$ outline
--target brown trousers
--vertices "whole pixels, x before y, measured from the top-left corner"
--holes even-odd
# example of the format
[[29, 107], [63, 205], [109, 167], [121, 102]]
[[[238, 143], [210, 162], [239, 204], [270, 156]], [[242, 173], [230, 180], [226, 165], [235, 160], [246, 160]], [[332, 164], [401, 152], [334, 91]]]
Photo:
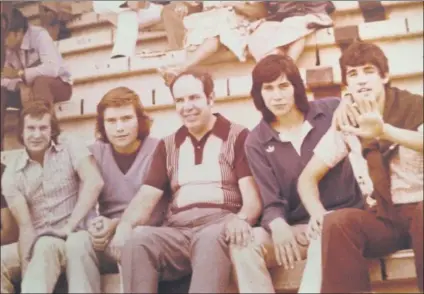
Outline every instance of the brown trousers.
[[2, 87], [1, 90], [1, 150], [3, 150], [3, 142], [5, 130], [4, 126], [5, 124], [5, 115], [7, 107], [12, 107], [20, 109], [29, 101], [34, 100], [41, 100], [53, 103], [61, 102], [69, 100], [72, 94], [72, 86], [69, 84], [64, 82], [59, 78], [40, 76], [35, 79], [32, 85], [28, 87], [22, 85], [19, 91], [12, 92]]
[[[179, 2], [172, 2], [164, 6], [161, 17], [164, 24], [165, 30], [167, 35], [169, 50], [177, 50], [182, 49], [184, 45], [185, 35], [185, 29], [183, 21], [183, 17], [182, 17], [175, 12], [175, 9], [178, 3]], [[194, 7], [188, 6], [188, 15], [198, 12], [202, 10], [200, 6]]]
[[415, 262], [418, 284], [418, 288], [423, 292], [423, 202], [419, 203], [396, 205], [397, 224], [395, 225], [377, 218], [374, 211], [367, 211], [350, 208], [335, 211], [325, 216], [322, 237], [322, 256], [323, 276], [321, 293], [342, 293], [371, 292], [371, 285], [369, 275], [367, 258], [378, 258], [402, 249], [412, 247], [415, 255]]
[[159, 227], [138, 227], [133, 233], [132, 237], [124, 246], [121, 257], [122, 276], [124, 293], [158, 293], [158, 281], [175, 281], [192, 274], [189, 293], [225, 293], [229, 286], [232, 266], [227, 243], [224, 236], [226, 222], [234, 216], [230, 211], [214, 208], [194, 208], [189, 210], [180, 212], [169, 219], [165, 226]]

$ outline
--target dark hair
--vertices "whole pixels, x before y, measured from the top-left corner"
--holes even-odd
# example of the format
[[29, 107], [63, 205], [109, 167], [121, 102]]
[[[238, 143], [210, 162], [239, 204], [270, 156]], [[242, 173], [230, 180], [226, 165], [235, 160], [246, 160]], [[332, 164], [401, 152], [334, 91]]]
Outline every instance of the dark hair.
[[150, 133], [150, 129], [152, 124], [152, 120], [146, 113], [138, 95], [132, 90], [126, 87], [118, 87], [111, 90], [106, 93], [98, 104], [97, 107], [96, 132], [100, 140], [106, 143], [110, 143], [107, 138], [105, 129], [104, 124], [104, 114], [107, 108], [114, 107], [120, 107], [128, 105], [133, 105], [138, 121], [138, 139], [142, 140], [146, 138]]
[[23, 30], [24, 34], [28, 29], [28, 25], [29, 26], [27, 18], [17, 9], [13, 8], [10, 14], [10, 20], [5, 13], [2, 17], [6, 24], [6, 33], [12, 32], [16, 32], [20, 30]]
[[180, 73], [174, 78], [169, 87], [172, 95], [174, 96], [173, 89], [174, 85], [177, 80], [183, 76], [192, 76], [202, 82], [204, 92], [207, 98], [209, 99], [214, 90], [214, 82], [210, 74], [209, 73], [196, 70], [192, 69], [190, 69]]
[[19, 118], [18, 125], [18, 141], [22, 144], [24, 144], [23, 139], [24, 121], [27, 116], [36, 118], [40, 118], [46, 114], [49, 114], [51, 117], [51, 139], [54, 143], [58, 144], [58, 138], [61, 132], [58, 120], [54, 110], [53, 105], [49, 102], [38, 100], [32, 101], [25, 105], [22, 110]]
[[358, 66], [362, 66], [366, 64], [371, 64], [377, 67], [380, 75], [383, 78], [389, 71], [388, 59], [380, 47], [374, 44], [361, 41], [356, 41], [351, 44], [343, 53], [339, 60], [340, 67], [341, 69], [342, 81], [344, 85], [347, 85], [346, 79], [347, 69], [348, 66], [354, 67]]
[[264, 120], [269, 123], [275, 121], [276, 119], [275, 115], [266, 107], [262, 94], [262, 87], [263, 83], [269, 83], [275, 80], [284, 74], [289, 82], [294, 86], [294, 98], [296, 107], [303, 113], [307, 113], [309, 109], [309, 102], [307, 96], [305, 87], [298, 68], [292, 58], [286, 55], [281, 55], [273, 54], [265, 57], [257, 63], [252, 72], [252, 84], [251, 93], [256, 109], [261, 112]]

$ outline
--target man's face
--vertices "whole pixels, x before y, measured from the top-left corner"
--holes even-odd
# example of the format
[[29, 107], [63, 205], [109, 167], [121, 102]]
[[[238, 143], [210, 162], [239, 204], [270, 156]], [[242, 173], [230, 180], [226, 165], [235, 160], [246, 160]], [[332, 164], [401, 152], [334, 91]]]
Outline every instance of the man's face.
[[5, 44], [8, 49], [13, 50], [19, 49], [20, 47], [24, 36], [23, 31], [20, 31], [16, 32], [8, 32], [5, 40]]
[[133, 105], [124, 105], [120, 107], [110, 107], [105, 109], [104, 116], [104, 122], [105, 130], [107, 138], [112, 145], [117, 149], [121, 149], [131, 148], [137, 140], [138, 136], [138, 119]]
[[287, 78], [285, 73], [272, 82], [268, 83], [263, 83], [261, 93], [265, 103], [266, 107], [277, 117], [281, 117], [286, 115], [294, 109], [295, 105], [294, 92], [294, 88], [291, 82]]
[[211, 118], [212, 114], [211, 105], [212, 107], [212, 98], [207, 98], [204, 92], [203, 85], [201, 81], [190, 75], [182, 76], [174, 83], [173, 94], [176, 105], [176, 109], [182, 120], [184, 125], [191, 131], [198, 132], [207, 126]]
[[39, 118], [28, 115], [24, 117], [23, 138], [24, 145], [29, 153], [37, 154], [44, 153], [50, 146], [52, 130], [51, 129], [51, 114], [45, 114]]
[[366, 65], [353, 67], [347, 65], [346, 74], [346, 81], [349, 92], [356, 97], [363, 97], [368, 99], [372, 98], [377, 100], [381, 98], [384, 94], [384, 87], [388, 80], [388, 76], [382, 77], [381, 76], [377, 67], [371, 64], [364, 64]]

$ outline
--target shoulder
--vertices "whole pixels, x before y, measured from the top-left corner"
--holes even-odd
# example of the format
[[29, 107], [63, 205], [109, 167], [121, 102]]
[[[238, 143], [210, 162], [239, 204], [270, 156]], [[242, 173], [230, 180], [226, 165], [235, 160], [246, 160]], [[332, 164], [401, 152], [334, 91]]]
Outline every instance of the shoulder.
[[93, 144], [88, 144], [87, 148], [89, 149], [89, 150], [96, 158], [101, 156], [106, 149], [108, 147], [109, 143], [106, 143], [99, 139], [96, 139]]
[[262, 121], [252, 129], [247, 136], [246, 141], [246, 146], [253, 147], [255, 147], [261, 144], [261, 140], [262, 128], [261, 124], [264, 122]]
[[144, 145], [146, 149], [152, 150], [156, 149], [156, 148], [161, 140], [157, 138], [149, 136], [147, 136], [144, 140], [143, 145]]
[[250, 133], [249, 129], [242, 125], [237, 123], [231, 122], [230, 121], [229, 137], [232, 137], [237, 139], [241, 137], [242, 138], [246, 139], [247, 135]]

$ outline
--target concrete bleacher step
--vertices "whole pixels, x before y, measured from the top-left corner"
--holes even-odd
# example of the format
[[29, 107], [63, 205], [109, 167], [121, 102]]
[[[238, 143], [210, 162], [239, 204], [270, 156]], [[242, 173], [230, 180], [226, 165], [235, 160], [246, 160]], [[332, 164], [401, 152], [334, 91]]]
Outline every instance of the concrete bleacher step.
[[[185, 51], [168, 52], [158, 56], [141, 58], [137, 57], [113, 59], [102, 58], [98, 57], [96, 44], [102, 39], [110, 36], [96, 34], [85, 38], [70, 39], [59, 42], [59, 49], [63, 46], [70, 50], [76, 49], [70, 43], [79, 46], [80, 50], [85, 51], [95, 48], [96, 53], [78, 55], [68, 61], [75, 80], [73, 100], [75, 107], [65, 107], [60, 116], [70, 116], [89, 114], [94, 109], [85, 102], [82, 108], [80, 100], [95, 99], [90, 105], [95, 104], [99, 101], [92, 97], [96, 95], [98, 99], [115, 84], [127, 85], [137, 90], [146, 106], [172, 104], [172, 100], [166, 87], [154, 68], [160, 66], [180, 63], [190, 54]], [[422, 70], [423, 49], [422, 44], [422, 28], [419, 17], [412, 17], [408, 19], [400, 18], [371, 23], [365, 23], [358, 26], [358, 34], [362, 39], [374, 41], [380, 45], [389, 57], [391, 71], [393, 78], [417, 77]], [[317, 54], [315, 45], [318, 45], [318, 58], [323, 66], [331, 65], [336, 66], [341, 52], [336, 43], [333, 28], [320, 30], [308, 37], [306, 50], [299, 60], [299, 64], [311, 67], [316, 61]], [[223, 77], [216, 79], [223, 84], [236, 85], [238, 80], [242, 80], [249, 75], [254, 64], [252, 60], [242, 64], [237, 62], [231, 52], [222, 52], [214, 56], [214, 62], [207, 62], [203, 65], [209, 68], [219, 67]], [[335, 68], [335, 81], [340, 81], [338, 72]], [[217, 96], [228, 94], [227, 92], [218, 90]], [[414, 92], [421, 92], [418, 82]], [[247, 84], [244, 93], [248, 94]], [[67, 110], [72, 111], [67, 115]], [[408, 59], [403, 58], [407, 55]], [[86, 60], [90, 57], [90, 61]]]

